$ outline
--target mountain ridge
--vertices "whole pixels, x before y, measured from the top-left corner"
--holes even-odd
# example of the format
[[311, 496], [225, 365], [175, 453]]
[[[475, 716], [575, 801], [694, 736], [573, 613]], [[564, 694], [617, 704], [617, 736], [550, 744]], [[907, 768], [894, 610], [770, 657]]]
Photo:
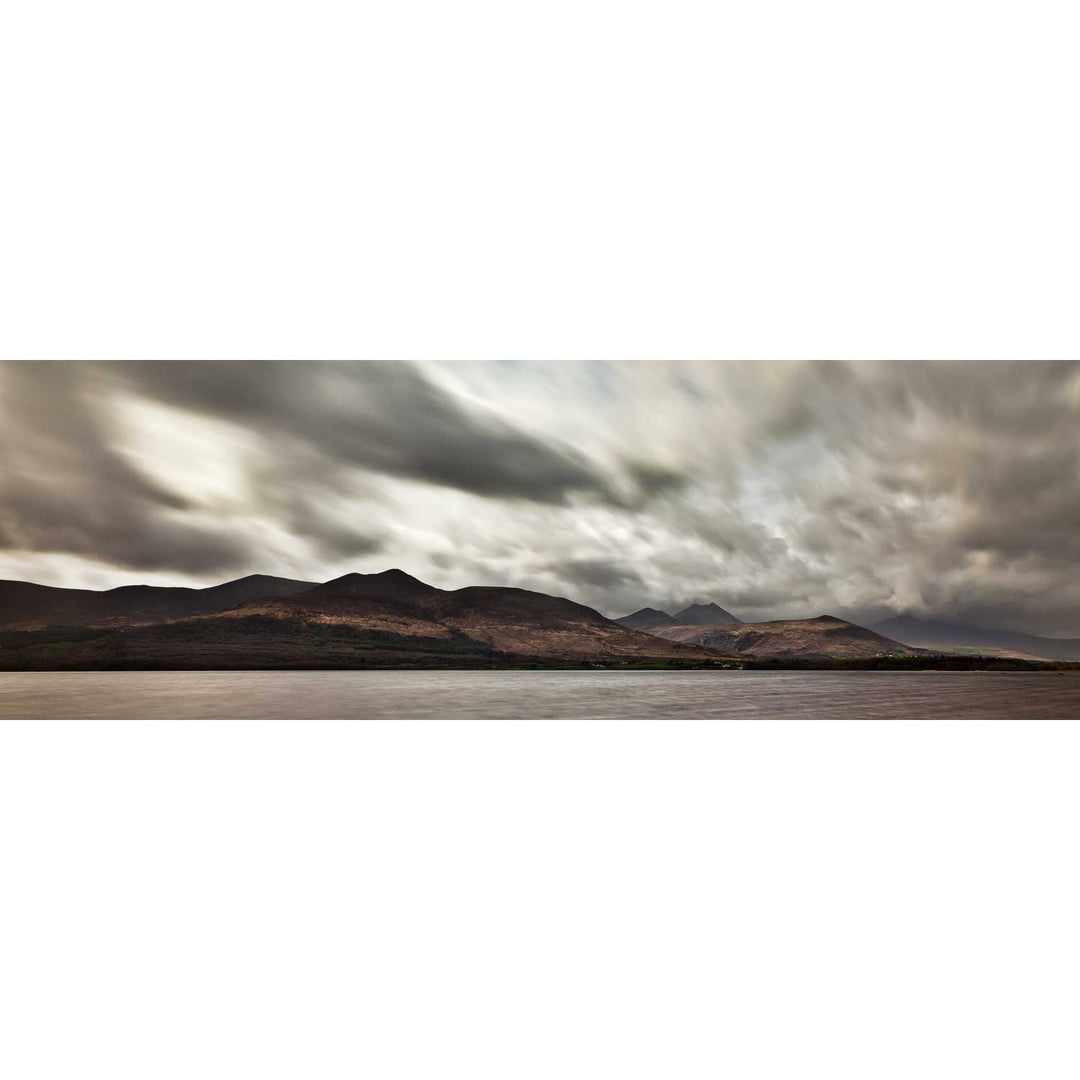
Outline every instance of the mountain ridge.
[[321, 584], [315, 584], [307, 593], [313, 596], [351, 596], [356, 597], [367, 596], [397, 599], [411, 599], [443, 594], [444, 590], [432, 586], [397, 568], [371, 574], [349, 573]]
[[1053, 638], [1009, 630], [999, 630], [913, 616], [899, 615], [873, 624], [873, 629], [916, 647], [947, 650], [952, 649], [986, 649], [1051, 660], [1080, 660], [1080, 638]]
[[105, 590], [68, 589], [28, 582], [0, 580], [0, 627], [24, 626], [120, 624], [165, 621], [224, 610], [246, 600], [268, 595], [283, 596], [305, 591], [318, 583], [258, 574], [254, 574], [203, 588], [160, 586], [137, 584], [119, 586]]
[[669, 639], [716, 649], [729, 655], [751, 655], [755, 657], [788, 659], [811, 657], [838, 659], [868, 659], [884, 656], [919, 656], [923, 651], [884, 636], [872, 630], [833, 616], [823, 615], [811, 619], [799, 620], [778, 620], [754, 624], [745, 623], [707, 626], [683, 625], [657, 628], [653, 633]]
[[[77, 625], [14, 629], [9, 619], [0, 635], [0, 668], [11, 670], [70, 668], [81, 669], [334, 667], [502, 665], [525, 661], [664, 661], [709, 662], [719, 654], [692, 643], [672, 642], [619, 625], [593, 609], [569, 599], [510, 587], [470, 586], [451, 591], [439, 589], [396, 569], [372, 575], [348, 574], [321, 584], [270, 579], [243, 579], [206, 590], [181, 590], [181, 603], [172, 592], [150, 594], [157, 604], [140, 601], [137, 616], [118, 624], [99, 618]], [[193, 593], [204, 609], [177, 618], [160, 616], [191, 608]], [[101, 604], [90, 604], [90, 615], [101, 616]], [[136, 597], [153, 586], [132, 586]], [[279, 595], [250, 596], [263, 589]]]
[[631, 628], [649, 631], [660, 626], [695, 626], [730, 625], [742, 623], [739, 619], [715, 603], [711, 602], [707, 604], [692, 604], [683, 609], [674, 616], [665, 611], [649, 607], [644, 607], [628, 615], [613, 620]]
[[616, 620], [571, 599], [513, 587], [483, 586], [440, 589], [396, 568], [372, 574], [349, 573], [323, 583], [255, 574], [198, 589], [131, 584], [104, 590], [71, 590], [29, 582], [0, 581], [0, 669], [150, 667], [318, 667], [502, 665], [527, 661], [570, 662], [726, 663], [737, 659], [852, 661], [929, 656], [933, 650], [974, 653], [994, 659], [1080, 660], [1080, 639], [1053, 639], [900, 616], [868, 628], [826, 614], [813, 619], [744, 623], [714, 603], [691, 605], [675, 615], [648, 606]]

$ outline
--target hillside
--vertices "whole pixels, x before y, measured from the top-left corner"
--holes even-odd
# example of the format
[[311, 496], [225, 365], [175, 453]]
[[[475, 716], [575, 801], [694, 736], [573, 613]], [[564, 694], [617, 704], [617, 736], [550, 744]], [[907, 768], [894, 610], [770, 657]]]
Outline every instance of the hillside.
[[996, 630], [907, 616], [897, 616], [876, 624], [873, 629], [913, 646], [946, 651], [973, 651], [1001, 655], [1013, 655], [1052, 660], [1080, 660], [1080, 639], [1063, 639], [1043, 637], [1010, 630]]
[[17, 581], [0, 581], [0, 628], [40, 629], [51, 625], [104, 626], [134, 625], [163, 622], [226, 610], [248, 600], [264, 597], [294, 595], [309, 589], [316, 583], [262, 575], [249, 576], [202, 589], [137, 585], [125, 586], [103, 591], [64, 589]]
[[712, 648], [731, 655], [765, 658], [870, 658], [883, 655], [919, 655], [918, 650], [852, 623], [829, 616], [806, 620], [782, 620], [762, 623], [704, 627], [691, 625], [659, 627], [653, 633], [671, 640]]

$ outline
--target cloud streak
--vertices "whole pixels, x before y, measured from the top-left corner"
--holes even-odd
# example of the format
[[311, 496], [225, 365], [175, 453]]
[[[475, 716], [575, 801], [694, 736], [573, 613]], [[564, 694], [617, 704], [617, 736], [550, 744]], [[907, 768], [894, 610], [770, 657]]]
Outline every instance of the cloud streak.
[[612, 492], [605, 478], [590, 468], [589, 461], [571, 448], [528, 433], [492, 413], [466, 405], [427, 379], [419, 369], [404, 363], [322, 364], [307, 362], [194, 362], [108, 365], [108, 376], [126, 381], [134, 392], [178, 407], [237, 422], [301, 444], [312, 454], [313, 467], [345, 464], [383, 474], [444, 486], [479, 495], [562, 504], [576, 491], [610, 499]]

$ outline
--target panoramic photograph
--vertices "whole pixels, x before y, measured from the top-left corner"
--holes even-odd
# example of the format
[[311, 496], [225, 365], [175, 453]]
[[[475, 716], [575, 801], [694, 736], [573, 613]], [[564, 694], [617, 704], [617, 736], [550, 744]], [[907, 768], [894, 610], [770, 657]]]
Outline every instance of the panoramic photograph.
[[1042, 718], [1080, 717], [1080, 363], [973, 361], [504, 361], [471, 362], [283, 361], [32, 361], [0, 363], [0, 716], [8, 718], [614, 718]]
[[1080, 159], [1076, 137], [1080, 4], [826, 0], [513, 3], [55, 0], [3, 5], [0, 298], [0, 1080], [1079, 1080], [1080, 843]]

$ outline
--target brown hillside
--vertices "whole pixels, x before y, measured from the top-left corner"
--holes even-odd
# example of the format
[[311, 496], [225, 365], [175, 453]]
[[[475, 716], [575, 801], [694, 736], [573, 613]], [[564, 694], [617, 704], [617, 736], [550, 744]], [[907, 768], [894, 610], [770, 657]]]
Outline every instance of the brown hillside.
[[809, 657], [867, 658], [883, 654], [918, 655], [919, 650], [892, 640], [858, 625], [829, 616], [806, 620], [783, 620], [761, 623], [706, 627], [692, 625], [660, 627], [651, 632], [667, 639], [716, 649], [724, 653], [764, 658]]

